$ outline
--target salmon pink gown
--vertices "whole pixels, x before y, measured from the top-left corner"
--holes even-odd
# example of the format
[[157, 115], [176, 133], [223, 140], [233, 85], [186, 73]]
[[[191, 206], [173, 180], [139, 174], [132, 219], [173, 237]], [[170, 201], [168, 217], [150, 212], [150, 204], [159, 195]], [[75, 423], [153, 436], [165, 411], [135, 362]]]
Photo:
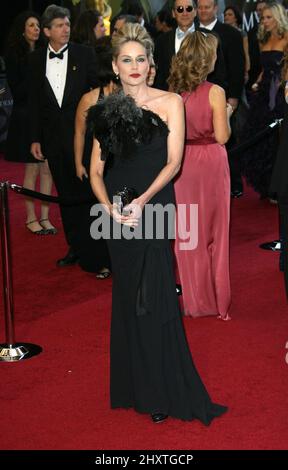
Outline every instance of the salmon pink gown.
[[209, 90], [214, 85], [206, 81], [198, 86], [192, 93], [186, 92], [181, 95], [185, 104], [186, 120], [186, 139], [184, 157], [181, 172], [175, 182], [175, 190], [177, 206], [177, 227], [175, 245], [175, 252], [178, 270], [178, 278], [182, 287], [182, 308], [185, 315], [195, 317], [214, 315], [224, 320], [229, 319], [230, 293], [229, 262], [229, 229], [230, 207], [230, 181], [229, 168], [226, 150], [224, 146], [217, 143], [214, 136], [212, 111], [209, 101]]

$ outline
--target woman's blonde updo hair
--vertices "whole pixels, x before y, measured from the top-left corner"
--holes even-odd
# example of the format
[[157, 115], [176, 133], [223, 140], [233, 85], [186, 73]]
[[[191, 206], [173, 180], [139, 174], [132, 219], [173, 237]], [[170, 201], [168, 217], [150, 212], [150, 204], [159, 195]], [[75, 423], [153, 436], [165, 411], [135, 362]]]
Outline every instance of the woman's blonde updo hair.
[[218, 41], [215, 35], [211, 33], [204, 33], [196, 30], [195, 32], [187, 34], [181, 45], [180, 49], [175, 57], [173, 57], [168, 80], [170, 87], [174, 92], [179, 93], [186, 91], [192, 91], [196, 89], [199, 84], [203, 82], [212, 70], [211, 64], [213, 63], [217, 50]]
[[112, 50], [113, 58], [116, 60], [120, 53], [121, 47], [128, 42], [133, 41], [137, 42], [143, 46], [146, 51], [147, 56], [149, 63], [153, 63], [153, 58], [154, 44], [152, 38], [144, 27], [137, 23], [125, 23], [122, 28], [118, 30], [116, 34], [112, 36]]
[[[282, 5], [275, 2], [272, 3], [268, 3], [263, 10], [263, 12], [266, 10], [270, 10], [274, 19], [276, 20], [277, 26], [277, 33], [282, 39], [288, 30], [288, 26], [287, 13]], [[259, 27], [257, 36], [261, 44], [265, 44], [268, 40], [271, 35], [271, 32], [265, 30], [264, 24], [261, 21]]]

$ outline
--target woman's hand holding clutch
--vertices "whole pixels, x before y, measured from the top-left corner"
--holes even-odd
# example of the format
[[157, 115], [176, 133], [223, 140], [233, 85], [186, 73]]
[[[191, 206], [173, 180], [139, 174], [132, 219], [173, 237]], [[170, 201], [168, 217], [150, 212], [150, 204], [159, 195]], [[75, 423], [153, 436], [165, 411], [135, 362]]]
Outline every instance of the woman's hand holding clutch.
[[129, 205], [127, 205], [123, 208], [122, 213], [119, 210], [119, 205], [116, 203], [112, 204], [111, 209], [111, 215], [115, 221], [121, 224], [131, 227], [136, 227], [138, 226], [139, 218], [141, 217], [142, 211], [142, 210], [138, 204], [134, 204], [133, 200]]
[[124, 186], [123, 189], [116, 192], [113, 197], [113, 203], [111, 207], [111, 216], [119, 223], [132, 227], [136, 227], [141, 217], [144, 205], [143, 197], [138, 197], [138, 195], [134, 188], [131, 188]]
[[130, 203], [124, 207], [122, 213], [124, 214], [122, 215], [127, 215], [137, 220], [139, 220], [141, 217], [144, 205], [141, 200], [140, 198], [136, 198]]

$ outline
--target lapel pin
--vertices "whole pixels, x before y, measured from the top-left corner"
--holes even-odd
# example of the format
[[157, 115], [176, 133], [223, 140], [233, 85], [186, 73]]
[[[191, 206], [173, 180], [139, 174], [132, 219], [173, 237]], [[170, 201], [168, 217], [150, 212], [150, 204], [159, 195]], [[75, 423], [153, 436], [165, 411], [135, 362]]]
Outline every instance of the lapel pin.
[[78, 68], [74, 65], [73, 67], [72, 67], [73, 72], [74, 71]]

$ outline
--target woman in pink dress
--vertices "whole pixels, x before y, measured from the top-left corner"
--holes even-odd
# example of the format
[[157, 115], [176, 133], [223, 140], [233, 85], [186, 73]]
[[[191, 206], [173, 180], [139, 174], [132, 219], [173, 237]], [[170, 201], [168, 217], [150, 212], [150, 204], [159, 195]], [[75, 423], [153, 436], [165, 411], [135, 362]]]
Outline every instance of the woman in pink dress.
[[230, 319], [229, 312], [230, 298], [229, 256], [230, 182], [228, 160], [224, 144], [228, 141], [230, 134], [229, 119], [233, 111], [231, 105], [226, 103], [225, 93], [222, 88], [206, 81], [206, 77], [214, 68], [216, 57], [217, 39], [214, 35], [197, 31], [188, 35], [183, 41], [180, 49], [172, 64], [169, 83], [172, 90], [182, 95], [185, 104], [186, 120], [186, 142], [182, 170], [175, 182], [175, 188], [177, 207], [177, 230], [175, 244], [175, 251], [178, 268], [178, 274], [182, 289], [183, 311], [185, 315], [196, 317], [214, 315], [223, 320]]

